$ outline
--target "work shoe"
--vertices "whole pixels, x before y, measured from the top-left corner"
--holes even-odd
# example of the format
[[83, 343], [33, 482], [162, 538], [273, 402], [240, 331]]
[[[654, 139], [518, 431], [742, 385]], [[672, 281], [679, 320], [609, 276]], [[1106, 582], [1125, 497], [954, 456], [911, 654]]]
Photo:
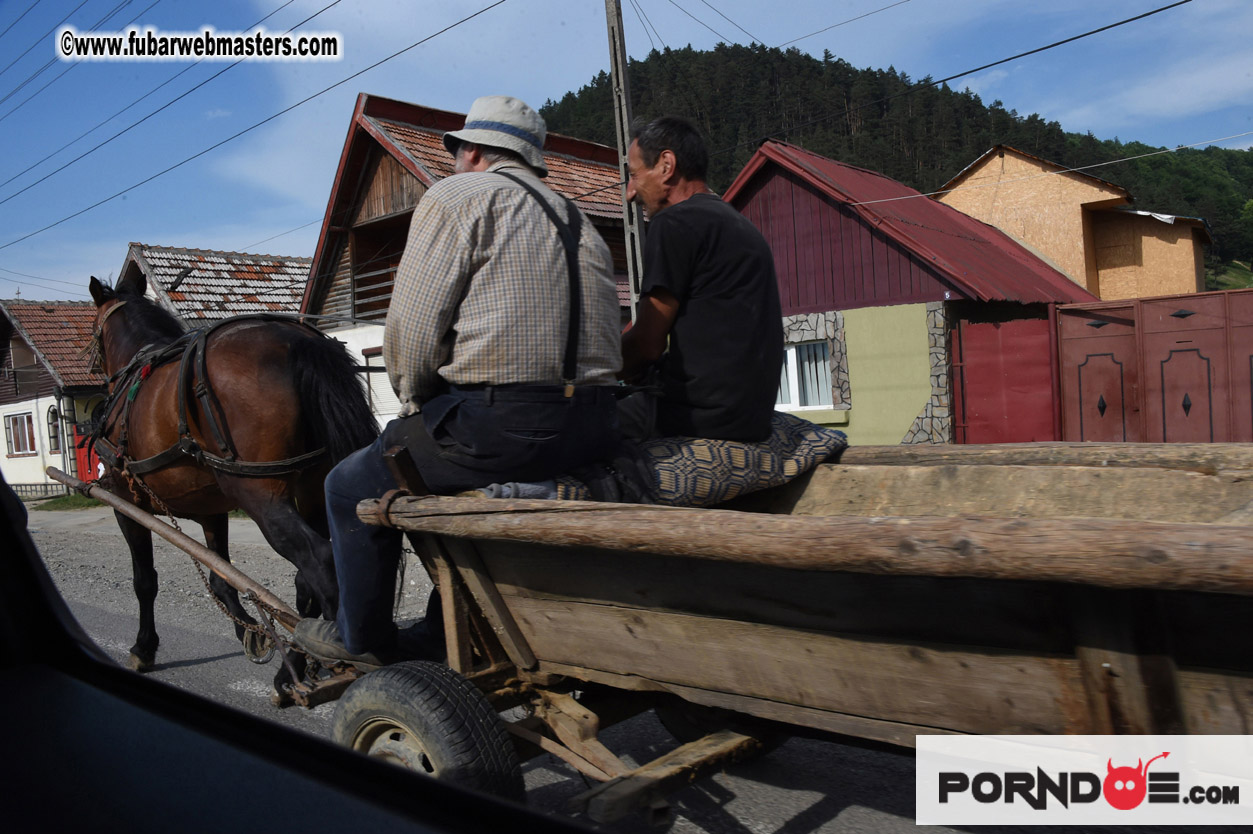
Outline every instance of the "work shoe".
[[393, 646], [359, 654], [350, 653], [341, 639], [336, 622], [306, 617], [297, 624], [293, 634], [296, 644], [311, 656], [325, 663], [345, 662], [369, 671], [406, 660], [425, 659], [442, 659], [443, 650], [433, 646], [421, 622], [399, 633]]

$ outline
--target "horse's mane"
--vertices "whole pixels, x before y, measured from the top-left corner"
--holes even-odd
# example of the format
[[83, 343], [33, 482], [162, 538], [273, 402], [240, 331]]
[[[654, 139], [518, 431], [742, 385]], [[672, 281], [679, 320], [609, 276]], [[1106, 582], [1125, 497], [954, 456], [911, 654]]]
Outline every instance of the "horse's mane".
[[156, 338], [149, 341], [171, 341], [183, 335], [187, 329], [183, 322], [155, 302], [140, 294], [124, 290], [116, 293], [116, 299], [127, 302], [126, 316], [129, 325], [136, 330], [142, 331]]

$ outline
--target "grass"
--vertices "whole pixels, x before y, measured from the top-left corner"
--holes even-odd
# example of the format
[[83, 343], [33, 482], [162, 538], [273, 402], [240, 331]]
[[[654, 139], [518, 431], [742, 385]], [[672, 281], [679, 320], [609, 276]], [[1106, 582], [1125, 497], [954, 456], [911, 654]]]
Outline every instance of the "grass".
[[[106, 506], [103, 502], [75, 493], [32, 504], [30, 508], [34, 510], [64, 511], [79, 510]], [[232, 518], [247, 518], [249, 517], [243, 510], [231, 510], [228, 515]]]
[[1207, 290], [1217, 290], [1240, 289], [1253, 287], [1253, 272], [1250, 268], [1250, 264], [1238, 261], [1234, 261], [1221, 266], [1215, 271], [1206, 271], [1205, 286]]
[[57, 511], [70, 510], [78, 510], [105, 506], [102, 502], [81, 495], [76, 492], [66, 495], [33, 504], [32, 509]]

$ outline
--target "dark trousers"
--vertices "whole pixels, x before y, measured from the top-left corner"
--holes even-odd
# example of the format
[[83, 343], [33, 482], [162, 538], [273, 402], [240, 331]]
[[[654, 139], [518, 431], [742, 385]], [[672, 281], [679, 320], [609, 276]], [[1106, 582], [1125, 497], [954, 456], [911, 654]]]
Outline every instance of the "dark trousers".
[[611, 457], [620, 436], [613, 387], [580, 387], [570, 399], [556, 386], [484, 386], [454, 389], [425, 403], [421, 413], [391, 421], [374, 443], [349, 455], [332, 469], [325, 483], [328, 517], [339, 589], [338, 629], [348, 651], [359, 653], [389, 646], [395, 639], [396, 629], [392, 617], [396, 573], [403, 543], [401, 531], [364, 523], [357, 518], [356, 507], [361, 500], [377, 498], [397, 486], [384, 461], [383, 452], [394, 446], [406, 447], [431, 494], [448, 494], [496, 483], [545, 481], [582, 465]]

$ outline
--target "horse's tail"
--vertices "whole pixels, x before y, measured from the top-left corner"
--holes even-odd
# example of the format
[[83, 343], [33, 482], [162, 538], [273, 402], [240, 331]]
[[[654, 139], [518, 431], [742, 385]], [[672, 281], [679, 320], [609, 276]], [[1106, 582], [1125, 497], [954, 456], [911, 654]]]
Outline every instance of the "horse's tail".
[[314, 448], [327, 448], [334, 464], [354, 451], [374, 441], [379, 433], [379, 427], [370, 407], [362, 375], [357, 372], [356, 362], [343, 344], [337, 340], [312, 333], [304, 333], [292, 343], [289, 361], [303, 413], [303, 419]]

